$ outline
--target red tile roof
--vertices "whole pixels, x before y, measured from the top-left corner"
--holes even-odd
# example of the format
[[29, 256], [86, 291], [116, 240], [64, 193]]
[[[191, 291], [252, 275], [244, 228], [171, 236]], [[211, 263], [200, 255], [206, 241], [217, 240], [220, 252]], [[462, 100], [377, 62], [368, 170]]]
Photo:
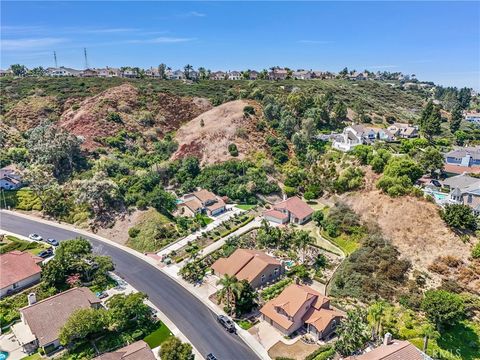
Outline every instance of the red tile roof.
[[294, 214], [296, 218], [302, 219], [312, 214], [313, 210], [309, 205], [296, 196], [294, 196], [274, 205], [274, 209], [285, 209]]
[[356, 355], [348, 357], [344, 360], [425, 360], [429, 358], [408, 341], [403, 341], [395, 340], [388, 345], [382, 345], [372, 350], [361, 355]]
[[112, 352], [106, 353], [94, 358], [94, 360], [155, 360], [155, 356], [149, 347], [147, 343], [142, 340], [140, 340], [122, 348]]
[[273, 209], [265, 211], [263, 215], [265, 216], [269, 216], [275, 218], [283, 220], [288, 218], [288, 215], [278, 210]]
[[480, 173], [480, 166], [469, 167], [450, 164], [444, 164], [444, 168], [443, 169], [445, 172], [457, 174], [469, 173], [473, 173], [476, 174]]
[[2, 289], [20, 281], [28, 278], [41, 272], [41, 268], [38, 264], [42, 262], [41, 258], [34, 256], [27, 252], [22, 252], [17, 250], [0, 255], [0, 287]]

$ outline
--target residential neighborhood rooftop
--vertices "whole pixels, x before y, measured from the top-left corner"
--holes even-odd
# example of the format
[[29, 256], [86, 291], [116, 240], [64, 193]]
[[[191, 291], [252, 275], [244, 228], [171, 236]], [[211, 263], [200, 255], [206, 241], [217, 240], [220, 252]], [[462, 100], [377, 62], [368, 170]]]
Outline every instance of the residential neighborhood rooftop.
[[0, 288], [2, 289], [16, 283], [35, 275], [41, 273], [41, 267], [38, 265], [44, 260], [27, 252], [23, 252], [15, 250], [15, 251], [8, 252], [0, 255]]
[[112, 352], [106, 353], [94, 358], [94, 360], [154, 360], [156, 359], [153, 353], [146, 342], [142, 340], [140, 340], [122, 348]]
[[76, 287], [20, 309], [23, 316], [24, 321], [38, 340], [40, 347], [44, 346], [58, 339], [60, 329], [66, 322], [73, 312], [78, 309], [85, 308], [89, 308], [96, 304], [100, 304], [101, 301], [95, 296], [91, 290], [85, 287]]
[[344, 360], [427, 360], [431, 358], [423, 353], [408, 341], [393, 340], [392, 342], [387, 345], [383, 344], [376, 348], [361, 355], [356, 355], [348, 357]]
[[279, 203], [275, 204], [275, 209], [285, 209], [294, 214], [297, 218], [301, 219], [307, 217], [313, 213], [313, 209], [307, 204], [297, 196], [293, 196]]
[[244, 280], [251, 281], [260, 275], [265, 268], [270, 265], [274, 265], [281, 266], [281, 262], [274, 258], [260, 251], [247, 249], [238, 249], [227, 258], [219, 258], [211, 267], [216, 273], [225, 274], [236, 276], [238, 280]]

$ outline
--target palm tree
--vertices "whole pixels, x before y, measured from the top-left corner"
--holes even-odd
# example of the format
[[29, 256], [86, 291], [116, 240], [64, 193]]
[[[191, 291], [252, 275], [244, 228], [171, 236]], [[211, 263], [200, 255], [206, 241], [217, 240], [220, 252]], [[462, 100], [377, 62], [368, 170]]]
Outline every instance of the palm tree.
[[381, 321], [384, 315], [386, 307], [386, 303], [383, 301], [378, 301], [371, 305], [368, 310], [368, 317], [370, 322], [372, 326], [372, 338], [374, 339], [380, 336]]
[[424, 337], [423, 348], [423, 352], [426, 353], [428, 346], [429, 339], [434, 338], [432, 339], [438, 338], [439, 334], [436, 329], [436, 328], [433, 324], [429, 322], [422, 329], [422, 333]]
[[222, 278], [217, 281], [217, 285], [223, 285], [222, 289], [218, 293], [218, 297], [221, 302], [224, 302], [230, 314], [234, 312], [233, 311], [235, 306], [236, 299], [240, 296], [243, 285], [235, 276], [231, 276], [226, 273]]
[[184, 66], [184, 75], [187, 80], [190, 79], [190, 75], [192, 70], [193, 70], [193, 66], [189, 64], [188, 64]]
[[294, 239], [294, 243], [296, 247], [300, 250], [302, 254], [301, 259], [302, 257], [302, 263], [306, 262], [305, 261], [305, 255], [306, 251], [309, 246], [309, 245], [313, 243], [313, 239], [307, 231], [299, 231], [295, 233]]

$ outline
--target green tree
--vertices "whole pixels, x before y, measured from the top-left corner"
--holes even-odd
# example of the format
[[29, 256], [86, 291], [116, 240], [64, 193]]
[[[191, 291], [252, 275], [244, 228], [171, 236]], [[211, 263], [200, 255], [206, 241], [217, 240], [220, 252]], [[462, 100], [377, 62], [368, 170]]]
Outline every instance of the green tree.
[[32, 164], [24, 171], [23, 175], [23, 179], [36, 196], [39, 198], [43, 209], [45, 206], [48, 198], [47, 194], [49, 190], [58, 184], [56, 180], [52, 175], [53, 169], [53, 165], [41, 164]]
[[161, 347], [159, 351], [159, 355], [162, 360], [193, 360], [194, 356], [191, 345], [186, 343], [182, 343], [177, 337], [170, 337], [162, 343]]
[[18, 76], [22, 77], [26, 75], [28, 70], [27, 69], [24, 65], [18, 64], [14, 64], [10, 66], [10, 70], [11, 70], [14, 76]]
[[321, 227], [323, 223], [324, 219], [324, 215], [323, 211], [319, 210], [318, 210], [314, 212], [312, 216], [313, 221], [315, 222], [318, 227]]
[[295, 231], [294, 236], [294, 246], [300, 251], [301, 255], [301, 260], [303, 264], [305, 262], [305, 258], [307, 251], [310, 246], [314, 241], [314, 239], [310, 234], [310, 233], [304, 230], [298, 230], [300, 231]]
[[95, 216], [98, 217], [110, 210], [114, 202], [119, 197], [118, 185], [107, 177], [105, 173], [100, 171], [95, 173], [91, 179], [80, 180], [76, 180], [73, 182], [75, 189], [75, 196], [77, 204], [86, 204], [92, 211]]
[[335, 345], [335, 349], [342, 355], [347, 356], [351, 355], [356, 351], [363, 348], [370, 337], [367, 319], [367, 313], [358, 307], [357, 309], [348, 311], [347, 318], [343, 320], [337, 328], [336, 331], [338, 335], [338, 339]]
[[455, 324], [465, 316], [465, 303], [460, 295], [443, 290], [428, 290], [425, 294], [425, 296], [422, 302], [422, 309], [430, 320], [436, 325], [437, 329], [441, 332], [442, 329], [447, 326], [451, 326]]
[[372, 327], [372, 334], [374, 339], [382, 338], [380, 333], [381, 329], [382, 319], [385, 314], [386, 306], [386, 302], [382, 301], [377, 301], [371, 305], [368, 309], [368, 319]]
[[237, 316], [241, 316], [243, 314], [251, 312], [257, 305], [258, 298], [258, 294], [250, 285], [247, 280], [241, 280], [241, 289], [239, 293], [235, 297], [235, 312]]
[[167, 214], [175, 210], [176, 206], [176, 198], [173, 194], [168, 192], [164, 190], [161, 186], [158, 185], [153, 188], [153, 190], [147, 194], [147, 201], [149, 205], [153, 207], [158, 211], [162, 213]]
[[189, 64], [188, 64], [184, 66], [184, 75], [186, 79], [191, 79], [191, 73], [193, 70], [193, 66]]
[[430, 141], [433, 141], [433, 136], [439, 134], [441, 130], [441, 116], [440, 109], [434, 105], [432, 101], [429, 101], [426, 106], [422, 112], [419, 122], [420, 130], [423, 135]]
[[226, 273], [222, 278], [217, 281], [217, 285], [221, 285], [222, 289], [218, 291], [217, 295], [218, 295], [219, 300], [225, 304], [226, 312], [230, 314], [234, 313], [235, 307], [235, 300], [241, 293], [243, 285], [235, 276], [231, 276]]
[[460, 128], [461, 123], [462, 119], [462, 114], [461, 107], [457, 104], [453, 109], [451, 113], [450, 126], [450, 130], [453, 134], [457, 132]]
[[98, 334], [105, 330], [108, 324], [107, 315], [106, 310], [102, 309], [85, 308], [76, 310], [69, 318], [65, 324], [60, 330], [59, 335], [60, 343], [65, 346], [78, 339], [91, 339], [96, 334]]
[[166, 64], [162, 63], [158, 66], [158, 71], [160, 79], [166, 79], [166, 68], [167, 68]]
[[407, 176], [412, 184], [422, 176], [423, 171], [419, 165], [412, 159], [408, 157], [395, 157], [390, 160], [386, 166], [384, 170], [384, 175], [388, 176], [395, 177]]
[[238, 149], [236, 145], [237, 144], [232, 143], [228, 145], [228, 150], [230, 154], [230, 155], [235, 157], [238, 156]]
[[444, 158], [442, 154], [436, 148], [432, 147], [428, 147], [422, 152], [420, 152], [419, 161], [419, 165], [423, 168], [424, 172], [429, 173], [433, 176], [437, 170], [442, 170], [444, 165]]
[[477, 219], [472, 210], [468, 205], [458, 204], [447, 204], [444, 209], [441, 213], [441, 216], [448, 226], [454, 229], [462, 231], [470, 230], [473, 231], [477, 229]]
[[45, 165], [52, 165], [54, 177], [63, 178], [67, 176], [74, 170], [75, 166], [80, 163], [83, 158], [80, 146], [82, 141], [78, 138], [62, 128], [51, 123], [45, 122], [27, 132], [28, 141], [27, 146], [30, 156], [34, 163]]
[[46, 72], [46, 70], [41, 66], [37, 67], [36, 67], [30, 70], [30, 73], [35, 76], [45, 76]]
[[117, 294], [108, 299], [107, 303], [110, 322], [110, 327], [112, 327], [119, 332], [129, 328], [141, 328], [151, 320], [151, 309], [143, 302], [148, 297], [144, 294], [139, 292], [137, 293], [132, 293], [128, 295], [122, 294]]

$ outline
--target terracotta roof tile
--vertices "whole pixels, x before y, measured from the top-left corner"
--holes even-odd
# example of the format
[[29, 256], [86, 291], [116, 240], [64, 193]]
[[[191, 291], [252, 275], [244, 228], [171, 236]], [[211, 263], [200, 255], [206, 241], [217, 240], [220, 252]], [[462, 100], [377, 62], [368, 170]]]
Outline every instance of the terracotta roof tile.
[[0, 287], [2, 289], [20, 281], [28, 278], [41, 272], [41, 268], [38, 264], [42, 262], [41, 258], [34, 256], [27, 252], [16, 251], [12, 251], [1, 255], [0, 256]]
[[356, 355], [348, 357], [344, 360], [427, 360], [431, 358], [424, 354], [408, 341], [404, 341], [394, 340], [391, 344], [387, 345], [382, 345], [372, 350], [361, 355]]
[[294, 196], [274, 205], [274, 209], [285, 209], [294, 214], [296, 218], [302, 219], [312, 214], [313, 210], [309, 205], [296, 196]]

